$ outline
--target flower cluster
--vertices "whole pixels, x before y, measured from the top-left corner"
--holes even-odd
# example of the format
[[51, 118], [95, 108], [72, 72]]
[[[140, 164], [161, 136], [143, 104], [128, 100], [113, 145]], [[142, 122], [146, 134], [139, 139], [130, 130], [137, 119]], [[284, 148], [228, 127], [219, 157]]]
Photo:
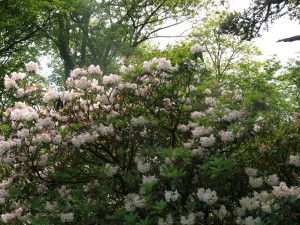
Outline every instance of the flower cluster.
[[[268, 132], [263, 132], [273, 120], [270, 115], [265, 116], [263, 111], [256, 112], [249, 102], [252, 97], [240, 90], [232, 90], [224, 84], [200, 78], [199, 72], [185, 64], [181, 67], [164, 58], [154, 58], [141, 65], [121, 66], [119, 74], [104, 75], [99, 66], [92, 65], [87, 68], [77, 68], [72, 71], [64, 86], [58, 88], [42, 83], [35, 83], [24, 73], [15, 73], [4, 78], [4, 85], [8, 93], [7, 98], [13, 97], [1, 113], [0, 130], [0, 153], [3, 172], [0, 185], [0, 203], [3, 210], [1, 217], [3, 223], [38, 223], [42, 220], [46, 223], [77, 223], [130, 224], [157, 224], [162, 225], [179, 224], [254, 224], [263, 220], [273, 213], [280, 213], [280, 198], [288, 204], [299, 199], [299, 186], [289, 184], [296, 179], [300, 160], [296, 153], [285, 152], [287, 159], [273, 156], [278, 142], [264, 136], [279, 129], [280, 123], [271, 127]], [[288, 186], [282, 181], [284, 170], [277, 174], [271, 161], [264, 167], [265, 160], [269, 157], [281, 161], [281, 165], [290, 168], [293, 172]], [[26, 70], [31, 74], [37, 71], [37, 64], [31, 62], [26, 65]], [[194, 53], [202, 52], [201, 46], [196, 45], [191, 48]], [[271, 164], [270, 169], [261, 169]]]

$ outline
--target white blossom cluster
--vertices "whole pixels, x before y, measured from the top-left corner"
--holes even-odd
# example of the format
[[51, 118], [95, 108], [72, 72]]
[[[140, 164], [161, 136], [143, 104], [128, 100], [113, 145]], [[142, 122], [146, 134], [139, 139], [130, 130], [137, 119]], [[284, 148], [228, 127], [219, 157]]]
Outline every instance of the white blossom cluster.
[[197, 192], [197, 196], [199, 200], [204, 202], [208, 204], [208, 205], [212, 205], [216, 202], [217, 202], [218, 199], [216, 191], [209, 189], [199, 188]]
[[11, 89], [12, 88], [17, 88], [17, 89], [19, 88], [17, 82], [19, 80], [23, 80], [25, 77], [26, 76], [25, 73], [19, 73], [13, 72], [15, 73], [12, 73], [11, 77], [8, 77], [7, 74], [4, 78], [4, 83], [5, 89], [6, 91]]
[[226, 209], [227, 208], [223, 205], [222, 204], [219, 210], [214, 210], [214, 214], [221, 220], [225, 218], [227, 216], [228, 212]]
[[27, 63], [26, 62], [25, 67], [27, 72], [37, 72], [38, 70], [38, 64], [32, 61], [31, 61]]
[[187, 217], [185, 216], [181, 216], [180, 224], [181, 223], [183, 225], [193, 225], [195, 224], [195, 220], [196, 218], [194, 213], [190, 213]]
[[200, 137], [200, 144], [204, 147], [209, 147], [213, 145], [214, 145], [214, 144], [216, 141], [216, 139], [212, 133], [209, 137]]
[[61, 213], [60, 216], [61, 220], [63, 223], [70, 222], [74, 220], [74, 213]]
[[206, 105], [214, 106], [216, 103], [217, 102], [215, 98], [211, 97], [206, 97], [204, 101]]
[[191, 52], [195, 54], [196, 53], [203, 52], [205, 50], [200, 44], [196, 44], [194, 45], [190, 48]]
[[163, 218], [159, 218], [158, 221], [158, 225], [173, 225], [174, 222], [171, 214], [168, 214], [165, 221]]
[[263, 184], [263, 177], [259, 177], [255, 178], [255, 175], [256, 177], [258, 172], [257, 169], [253, 168], [251, 168], [247, 167], [246, 169], [245, 167], [245, 172], [249, 177], [249, 185], [253, 188], [258, 188], [262, 186]]
[[173, 191], [165, 191], [165, 200], [168, 202], [172, 201], [176, 201], [179, 197], [180, 195], [177, 190]]
[[298, 155], [290, 155], [289, 158], [288, 164], [293, 165], [297, 167], [300, 167], [300, 156]]
[[159, 179], [154, 176], [145, 176], [143, 175], [142, 183], [145, 185], [145, 184], [154, 183], [155, 181], [155, 184], [158, 180]]
[[238, 121], [242, 118], [243, 114], [242, 112], [235, 110], [226, 109], [224, 112], [224, 114], [222, 118], [222, 120], [229, 122], [236, 121]]
[[233, 132], [229, 131], [224, 131], [222, 130], [218, 133], [221, 138], [222, 141], [226, 142], [230, 142], [234, 140], [234, 136]]
[[211, 134], [213, 132], [213, 128], [210, 126], [208, 127], [202, 126], [198, 127], [196, 127], [193, 131], [192, 129], [192, 133], [193, 137], [199, 137], [204, 135]]
[[300, 197], [300, 187], [293, 187], [293, 186], [289, 188], [286, 184], [285, 182], [281, 182], [280, 181], [279, 186], [273, 186], [273, 190], [272, 193], [277, 197], [286, 197], [293, 196], [297, 198], [298, 200]]
[[9, 213], [6, 213], [1, 215], [1, 220], [2, 218], [3, 223], [10, 223], [10, 221], [14, 220], [16, 217], [19, 221], [23, 222], [26, 222], [31, 216], [31, 214], [30, 213], [23, 215], [22, 216], [24, 209], [20, 207]]
[[143, 65], [143, 69], [146, 71], [150, 72], [152, 70], [153, 66], [157, 68], [155, 69], [169, 71], [171, 72], [178, 71], [178, 65], [172, 66], [172, 64], [170, 60], [166, 60], [168, 59], [162, 57], [158, 58], [154, 57], [151, 61], [145, 61]]
[[193, 112], [191, 114], [191, 119], [193, 119], [202, 118], [206, 116], [206, 113], [197, 111]]
[[125, 196], [124, 200], [125, 204], [125, 209], [130, 212], [134, 211], [137, 208], [142, 208], [146, 206], [146, 202], [140, 195], [133, 193], [131, 193], [126, 196]]
[[107, 163], [105, 165], [104, 172], [106, 176], [111, 177], [116, 174], [119, 168], [118, 166], [112, 166], [111, 164]]
[[207, 90], [206, 88], [203, 92], [203, 94], [210, 95], [212, 94], [212, 91], [211, 90], [207, 88]]
[[23, 102], [16, 102], [14, 108], [11, 108], [4, 113], [6, 116], [9, 115], [10, 115], [9, 119], [13, 121], [18, 120], [28, 120], [26, 121], [36, 120], [40, 117], [39, 116], [36, 110], [33, 108], [29, 106], [25, 106], [27, 105]]
[[[299, 200], [300, 196], [300, 187], [287, 187], [286, 183], [280, 182], [279, 186], [273, 186], [273, 192], [262, 191], [259, 193], [254, 191], [253, 197], [245, 197], [239, 200], [241, 206], [236, 209], [237, 216], [236, 224], [243, 224], [241, 225], [250, 224], [255, 224], [261, 220], [260, 217], [256, 217], [248, 216], [246, 218], [242, 219], [247, 213], [257, 210], [266, 213], [271, 214], [274, 209], [278, 210], [279, 205], [276, 204], [276, 199], [284, 197], [286, 198], [293, 197]], [[265, 178], [265, 181], [270, 184], [277, 183], [279, 182], [278, 177], [275, 173]], [[251, 172], [248, 167], [248, 173], [254, 174], [252, 170]]]
[[138, 171], [142, 173], [147, 173], [150, 169], [151, 164], [148, 162], [149, 163], [145, 162], [145, 158], [143, 157], [136, 156], [134, 159], [135, 162], [137, 166]]
[[115, 84], [121, 82], [123, 79], [121, 76], [113, 74], [108, 75], [110, 76], [103, 76], [103, 81], [101, 82], [105, 85], [111, 84]]
[[133, 117], [131, 120], [131, 122], [132, 126], [136, 127], [141, 126], [143, 126], [147, 124], [148, 123], [150, 122], [142, 116], [140, 116], [137, 118]]
[[44, 209], [51, 212], [52, 211], [54, 211], [58, 206], [58, 204], [55, 200], [52, 204], [48, 201], [46, 201], [46, 205], [45, 205]]

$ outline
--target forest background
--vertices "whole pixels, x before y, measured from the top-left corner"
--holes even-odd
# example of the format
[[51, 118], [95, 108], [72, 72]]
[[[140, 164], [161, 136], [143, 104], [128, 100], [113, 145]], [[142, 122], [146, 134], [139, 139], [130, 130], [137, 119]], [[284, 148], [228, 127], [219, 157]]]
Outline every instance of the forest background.
[[[11, 224], [125, 224], [130, 225], [211, 224], [259, 224], [299, 224], [300, 206], [300, 139], [299, 128], [300, 80], [299, 72], [300, 62], [296, 57], [284, 64], [274, 56], [262, 58], [262, 54], [253, 41], [271, 26], [273, 22], [283, 17], [299, 22], [299, 0], [270, 0], [254, 1], [242, 11], [229, 11], [228, 1], [178, 0], [174, 1], [156, 0], [151, 1], [137, 0], [25, 0], [2, 0], [0, 6], [0, 81], [0, 157], [0, 198], [1, 222]], [[174, 27], [186, 21], [192, 22], [193, 28], [188, 35], [176, 43], [162, 49], [154, 42], [148, 42], [165, 35], [159, 32], [166, 28]], [[283, 33], [279, 40], [278, 46], [298, 42], [300, 35]], [[48, 76], [41, 76], [41, 65], [38, 61], [45, 56], [49, 57], [52, 71]], [[169, 32], [166, 36], [171, 37], [175, 33]]]

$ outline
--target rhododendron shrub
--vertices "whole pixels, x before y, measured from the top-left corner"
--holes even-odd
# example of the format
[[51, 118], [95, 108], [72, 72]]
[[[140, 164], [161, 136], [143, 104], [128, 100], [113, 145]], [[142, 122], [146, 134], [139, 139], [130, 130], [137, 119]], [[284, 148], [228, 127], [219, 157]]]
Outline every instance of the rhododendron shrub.
[[[282, 204], [275, 204], [283, 198], [286, 203], [299, 198], [298, 187], [286, 187], [282, 180], [284, 172], [278, 177], [272, 169], [260, 172], [248, 165], [255, 165], [259, 168], [260, 163], [250, 161], [252, 156], [259, 153], [269, 154], [266, 149], [272, 145], [263, 142], [272, 137], [274, 131], [268, 127], [268, 122], [273, 120], [262, 117], [263, 113], [250, 111], [240, 90], [225, 90], [220, 83], [207, 83], [197, 69], [201, 64], [188, 61], [182, 65], [172, 65], [171, 61], [164, 58], [155, 58], [141, 65], [122, 67], [119, 74], [105, 75], [98, 66], [92, 66], [86, 69], [80, 68], [71, 71], [70, 76], [63, 87], [54, 87], [32, 81], [36, 70], [35, 63], [26, 64], [28, 74], [14, 75], [5, 77], [5, 87], [9, 96], [13, 98], [13, 106], [8, 105], [1, 115], [1, 123], [2, 131], [0, 139], [1, 164], [2, 168], [0, 188], [1, 219], [3, 223], [30, 224], [164, 224], [250, 224], [262, 221], [275, 210], [274, 215], [282, 209]], [[299, 166], [299, 156], [286, 154], [282, 159], [290, 170]], [[254, 200], [256, 205], [252, 206]]]

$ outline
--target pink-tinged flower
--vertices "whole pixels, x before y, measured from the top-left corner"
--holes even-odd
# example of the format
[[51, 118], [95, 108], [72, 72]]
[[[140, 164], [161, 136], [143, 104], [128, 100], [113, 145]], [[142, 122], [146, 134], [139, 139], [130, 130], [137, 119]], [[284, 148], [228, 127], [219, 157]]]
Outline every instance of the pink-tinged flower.
[[260, 131], [261, 127], [260, 125], [254, 124], [253, 131], [258, 132]]
[[103, 73], [104, 72], [100, 69], [99, 65], [95, 66], [94, 65], [90, 65], [88, 69], [88, 73], [93, 74], [91, 73], [102, 75]]
[[151, 70], [151, 63], [147, 61], [144, 61], [143, 64], [143, 69], [146, 71], [150, 72]]
[[11, 78], [12, 79], [16, 81], [17, 80], [23, 80], [25, 78], [26, 74], [24, 73], [19, 73], [13, 72]]
[[71, 70], [70, 77], [73, 78], [74, 78], [80, 75], [81, 76], [88, 74], [87, 73], [87, 71], [85, 69], [81, 68], [78, 68], [74, 69], [72, 72]]
[[212, 133], [209, 137], [200, 137], [200, 142], [203, 147], [208, 147], [212, 146], [215, 142], [216, 141], [214, 136], [213, 135]]
[[192, 135], [195, 137], [197, 137], [209, 134], [213, 132], [213, 128], [211, 127], [207, 127], [207, 128], [203, 126], [199, 126], [201, 127], [197, 127], [193, 130], [192, 131]]
[[12, 79], [7, 76], [4, 77], [4, 82], [5, 90], [8, 90], [14, 87], [17, 88], [18, 88], [18, 86], [15, 80]]
[[22, 120], [22, 119], [30, 121], [31, 120], [36, 120], [39, 118], [38, 114], [34, 108], [26, 106], [25, 103], [19, 102], [18, 101], [15, 105], [15, 107], [11, 112], [10, 116], [10, 120]]
[[84, 76], [82, 77], [78, 80], [75, 80], [75, 84], [78, 88], [83, 90], [87, 88], [91, 85], [91, 81], [87, 79], [88, 78]]
[[230, 142], [234, 140], [234, 134], [230, 131], [220, 131], [219, 134], [221, 138], [222, 141], [226, 142]]
[[207, 89], [202, 93], [204, 94], [211, 95], [212, 93], [213, 92], [209, 89]]
[[206, 116], [206, 113], [197, 111], [191, 113], [191, 118], [193, 119], [202, 118]]
[[12, 213], [5, 213], [7, 214], [3, 214], [2, 213], [1, 218], [4, 223], [7, 223], [15, 218], [15, 215]]
[[25, 94], [25, 92], [23, 88], [18, 88], [20, 89], [16, 89], [18, 90], [16, 91], [18, 96], [21, 97], [23, 97]]
[[141, 126], [143, 126], [147, 124], [148, 123], [150, 122], [143, 117], [144, 116], [140, 116], [137, 118], [133, 117], [131, 120], [131, 122], [132, 126], [136, 127]]
[[212, 97], [206, 97], [205, 99], [205, 103], [206, 105], [210, 105], [211, 106], [216, 104], [216, 99]]
[[28, 62], [26, 65], [25, 63], [26, 71], [29, 72], [37, 72], [38, 68], [38, 64], [32, 61]]
[[102, 83], [105, 85], [110, 84], [118, 83], [122, 81], [123, 80], [121, 76], [112, 74], [108, 76], [104, 76], [103, 79]]
[[47, 103], [52, 100], [58, 99], [60, 96], [60, 95], [57, 91], [50, 89], [48, 89], [46, 93], [45, 92], [43, 100], [46, 104]]

